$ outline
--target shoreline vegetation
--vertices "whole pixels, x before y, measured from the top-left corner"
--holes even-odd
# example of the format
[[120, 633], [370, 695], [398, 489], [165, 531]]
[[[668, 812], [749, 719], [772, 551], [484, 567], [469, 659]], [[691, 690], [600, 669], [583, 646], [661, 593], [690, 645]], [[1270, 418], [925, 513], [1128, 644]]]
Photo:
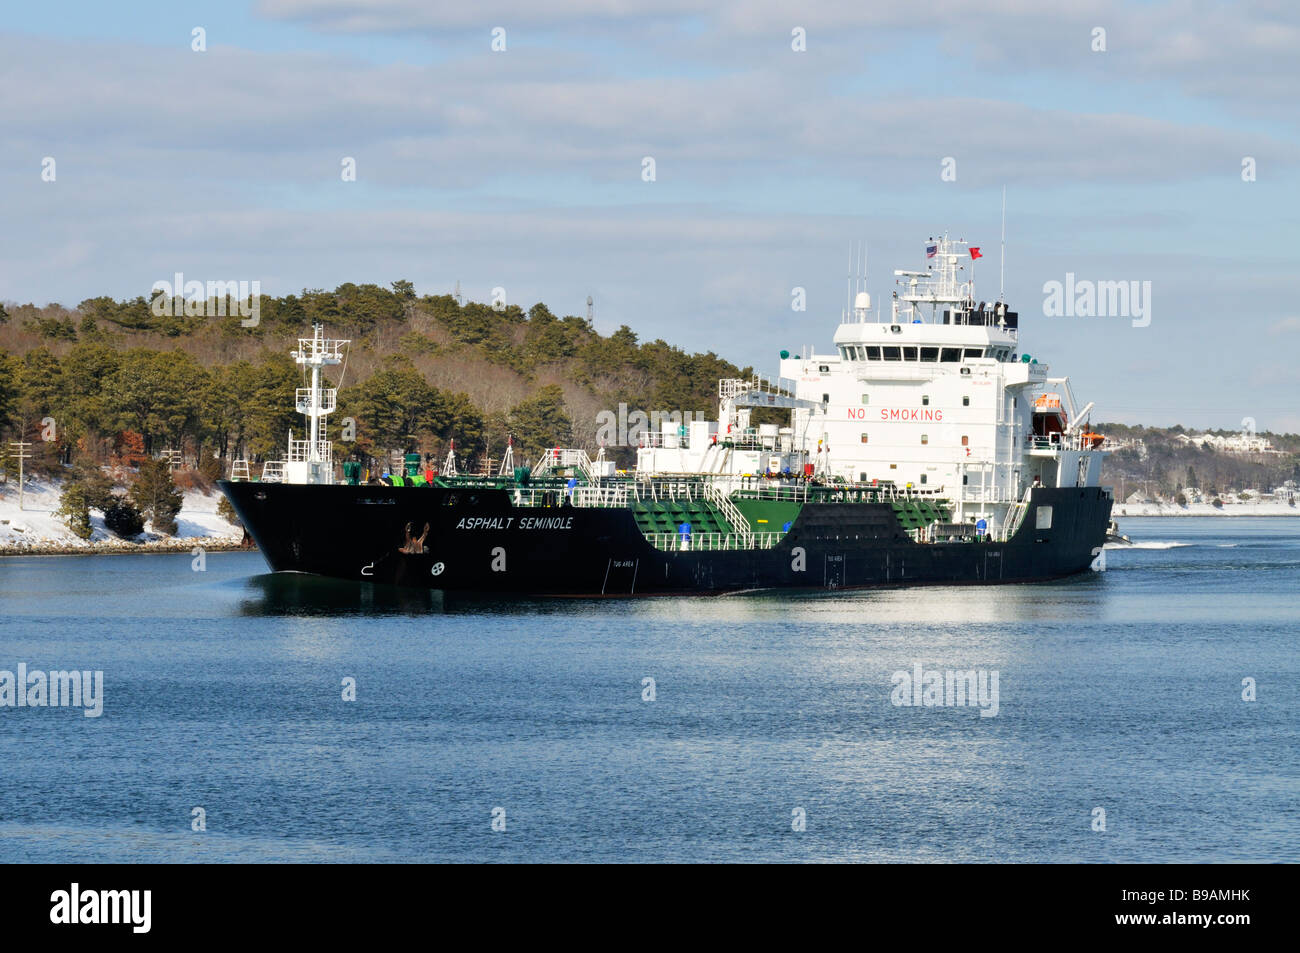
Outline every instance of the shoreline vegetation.
[[23, 506], [20, 510], [16, 485], [0, 483], [0, 556], [55, 555], [109, 555], [139, 553], [194, 553], [197, 546], [205, 553], [251, 549], [251, 540], [246, 541], [244, 531], [223, 513], [224, 496], [214, 488], [197, 484], [175, 489], [175, 509], [157, 510], [154, 516], [164, 521], [165, 529], [152, 519], [123, 527], [111, 515], [125, 497], [108, 491], [92, 505], [83, 499], [79, 519], [69, 519], [66, 506], [69, 489], [85, 487], [71, 476], [63, 480], [31, 479], [24, 482]]
[[[324, 384], [337, 389], [337, 409], [328, 432], [336, 460], [359, 460], [377, 475], [413, 451], [435, 468], [454, 449], [460, 472], [493, 472], [510, 442], [515, 462], [526, 466], [548, 447], [603, 448], [620, 468], [635, 465], [636, 438], [607, 438], [600, 422], [614, 415], [708, 415], [717, 405], [716, 381], [753, 374], [712, 352], [690, 353], [661, 339], [643, 341], [626, 324], [602, 334], [589, 316], [555, 314], [545, 305], [485, 304], [446, 294], [418, 296], [411, 281], [354, 285], [258, 298], [258, 321], [246, 326], [234, 298], [90, 298], [73, 307], [0, 302], [0, 554], [163, 552], [240, 546], [242, 528], [214, 485], [240, 460], [255, 474], [284, 457], [286, 437], [303, 426], [294, 397], [305, 381], [288, 352], [315, 321], [352, 342], [346, 361]], [[1300, 434], [1257, 433], [1248, 417], [1242, 434], [1094, 422], [1093, 428], [1107, 437], [1101, 483], [1115, 488], [1116, 516], [1300, 516], [1283, 502], [1300, 494]], [[15, 503], [20, 454], [28, 488], [24, 512]], [[776, 422], [762, 416], [776, 411], [759, 409], [753, 423]]]

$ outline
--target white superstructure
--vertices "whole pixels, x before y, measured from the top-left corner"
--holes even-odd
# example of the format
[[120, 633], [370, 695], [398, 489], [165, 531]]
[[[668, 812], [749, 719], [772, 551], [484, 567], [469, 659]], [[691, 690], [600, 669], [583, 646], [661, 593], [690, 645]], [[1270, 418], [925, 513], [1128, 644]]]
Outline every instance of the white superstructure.
[[[979, 302], [966, 272], [979, 251], [944, 236], [926, 243], [927, 267], [922, 271], [895, 271], [896, 289], [886, 316], [872, 311], [868, 294], [858, 293], [853, 312], [836, 329], [833, 354], [782, 355], [778, 380], [721, 381], [719, 423], [692, 422], [687, 429], [656, 434], [638, 454], [638, 474], [709, 473], [727, 476], [813, 473], [821, 479], [854, 483], [888, 482], [915, 493], [945, 497], [954, 503], [956, 520], [1002, 519], [1036, 481], [1045, 486], [1095, 486], [1099, 482], [1102, 439], [1084, 426], [1093, 404], [1078, 408], [1067, 377], [1058, 377], [1019, 348], [1018, 315], [1001, 302]], [[789, 425], [750, 426], [752, 407], [788, 408]]]

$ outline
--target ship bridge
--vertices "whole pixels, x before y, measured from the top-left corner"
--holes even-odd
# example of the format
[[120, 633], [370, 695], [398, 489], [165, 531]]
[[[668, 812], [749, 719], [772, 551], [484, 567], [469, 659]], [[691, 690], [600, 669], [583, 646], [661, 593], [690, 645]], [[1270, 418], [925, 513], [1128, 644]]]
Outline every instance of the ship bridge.
[[988, 358], [1001, 362], [1010, 362], [1017, 358], [1017, 336], [1014, 329], [988, 325], [864, 322], [853, 322], [839, 325], [834, 337], [838, 357], [846, 363], [886, 363], [957, 364], [965, 361]]
[[[1023, 511], [1032, 487], [1085, 487], [1099, 484], [1103, 439], [1086, 427], [1092, 404], [1077, 409], [1068, 378], [1049, 376], [1048, 366], [1020, 348], [1018, 314], [1002, 300], [984, 301], [975, 296], [973, 274], [980, 248], [944, 237], [927, 242], [925, 270], [895, 270], [895, 288], [886, 308], [873, 310], [868, 292], [861, 290], [834, 333], [835, 352], [823, 355], [810, 348], [795, 355], [783, 351], [776, 380], [720, 381], [720, 423], [692, 422], [690, 434], [665, 433], [663, 442], [638, 453], [638, 472], [702, 472], [724, 475], [811, 473], [818, 480], [862, 486], [889, 483], [910, 493], [935, 494], [954, 501], [954, 519], [1002, 526]], [[789, 426], [767, 422], [751, 425], [750, 408], [788, 409]]]

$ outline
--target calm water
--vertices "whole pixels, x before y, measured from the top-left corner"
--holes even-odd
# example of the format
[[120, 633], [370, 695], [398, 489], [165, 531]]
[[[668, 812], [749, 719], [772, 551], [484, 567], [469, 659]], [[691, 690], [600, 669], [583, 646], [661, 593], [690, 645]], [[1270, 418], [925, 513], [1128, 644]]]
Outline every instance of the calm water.
[[[0, 669], [103, 669], [105, 712], [96, 720], [70, 709], [0, 708], [0, 861], [476, 861], [480, 860], [1293, 861], [1300, 857], [1300, 655], [1300, 519], [1122, 519], [1123, 530], [1150, 548], [1108, 551], [1108, 570], [1061, 583], [991, 588], [938, 588], [846, 594], [464, 605], [301, 577], [270, 578], [257, 554], [212, 554], [199, 574], [188, 556], [0, 558]], [[974, 708], [893, 706], [891, 673], [926, 667], [999, 671], [999, 714], [985, 718]], [[190, 831], [193, 807], [206, 809], [207, 832]], [[1244, 677], [1257, 680], [1258, 701], [1241, 700]], [[343, 678], [357, 679], [356, 702], [341, 700]], [[1106, 809], [1106, 831], [1091, 830], [1093, 808]], [[505, 808], [505, 832], [490, 829], [496, 807]], [[641, 700], [645, 677], [655, 679], [656, 700]], [[794, 809], [806, 812], [806, 831], [792, 831]]]

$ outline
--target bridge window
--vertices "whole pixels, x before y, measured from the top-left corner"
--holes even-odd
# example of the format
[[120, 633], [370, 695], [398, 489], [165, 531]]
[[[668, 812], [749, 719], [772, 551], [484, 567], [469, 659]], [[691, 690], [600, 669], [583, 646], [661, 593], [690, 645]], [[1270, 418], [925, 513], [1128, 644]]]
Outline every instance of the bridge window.
[[939, 358], [939, 348], [935, 347], [922, 347], [920, 350], [920, 362], [937, 362]]
[[960, 362], [961, 358], [961, 348], [943, 348], [941, 352], [941, 362], [949, 363], [950, 362]]
[[879, 360], [881, 359], [879, 346], [867, 346], [865, 349], [867, 360]]
[[964, 352], [964, 357], [967, 359], [983, 357], [983, 350], [979, 348], [966, 348]]
[[896, 346], [886, 346], [882, 348], [883, 356], [883, 360], [888, 361], [901, 361], [901, 348]]
[[915, 347], [903, 347], [903, 359], [907, 361], [916, 361], [918, 349]]

